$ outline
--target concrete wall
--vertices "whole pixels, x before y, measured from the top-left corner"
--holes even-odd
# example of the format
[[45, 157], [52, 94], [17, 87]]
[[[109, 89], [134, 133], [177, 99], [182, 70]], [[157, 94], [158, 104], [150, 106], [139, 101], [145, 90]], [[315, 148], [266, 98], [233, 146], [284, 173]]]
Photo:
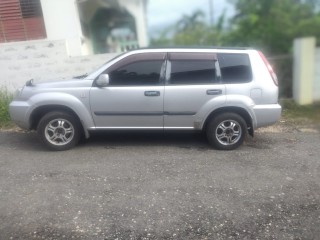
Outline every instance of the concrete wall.
[[34, 41], [0, 44], [0, 87], [5, 87], [12, 91], [17, 88], [23, 86], [26, 81], [33, 78], [36, 81], [50, 80], [60, 78], [68, 78], [74, 76], [83, 74], [91, 71], [98, 67], [109, 59], [115, 56], [117, 54], [107, 54], [73, 57], [69, 57], [65, 40], [57, 40], [53, 41], [47, 40], [39, 40]]
[[315, 65], [315, 74], [314, 91], [314, 100], [316, 101], [320, 101], [320, 47], [319, 47], [317, 48], [316, 48]]

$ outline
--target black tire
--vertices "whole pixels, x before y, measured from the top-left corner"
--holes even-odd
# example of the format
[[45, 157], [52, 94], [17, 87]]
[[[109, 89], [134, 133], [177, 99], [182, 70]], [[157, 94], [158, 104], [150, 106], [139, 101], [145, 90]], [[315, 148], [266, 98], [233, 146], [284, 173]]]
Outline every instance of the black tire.
[[219, 150], [233, 150], [239, 147], [244, 141], [246, 137], [247, 133], [247, 125], [244, 119], [239, 115], [235, 113], [229, 112], [225, 112], [227, 113], [222, 113], [215, 117], [211, 119], [207, 126], [206, 132], [209, 143], [215, 148]]
[[68, 150], [76, 146], [79, 141], [81, 137], [81, 125], [74, 115], [66, 112], [60, 111], [53, 111], [44, 115], [41, 119], [39, 123], [37, 128], [37, 132], [42, 143], [49, 149], [55, 151], [61, 151]]

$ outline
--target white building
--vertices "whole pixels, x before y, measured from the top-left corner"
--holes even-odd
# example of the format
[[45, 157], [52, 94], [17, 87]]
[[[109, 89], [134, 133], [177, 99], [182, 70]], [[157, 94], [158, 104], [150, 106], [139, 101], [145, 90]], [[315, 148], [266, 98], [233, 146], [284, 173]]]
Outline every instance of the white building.
[[147, 0], [0, 0], [0, 86], [12, 91], [21, 86], [28, 80], [43, 81], [68, 78], [90, 72], [120, 52], [133, 48], [147, 46], [148, 42], [146, 22], [146, 10]]
[[65, 40], [66, 44], [67, 52], [69, 56], [77, 56], [100, 53], [115, 52], [120, 52], [129, 49], [148, 46], [148, 42], [146, 20], [146, 10], [147, 0], [12, 0], [10, 1], [0, 1], [0, 43], [4, 42], [25, 41], [37, 39], [56, 40]]

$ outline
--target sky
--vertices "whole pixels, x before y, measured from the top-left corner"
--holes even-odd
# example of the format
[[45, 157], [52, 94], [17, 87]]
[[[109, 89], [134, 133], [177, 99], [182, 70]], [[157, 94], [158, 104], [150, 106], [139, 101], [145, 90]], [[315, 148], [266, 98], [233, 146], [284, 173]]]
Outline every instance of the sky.
[[[210, 10], [209, 5], [210, 0], [150, 0], [148, 2], [148, 25], [149, 33], [151, 37], [156, 36], [160, 32], [167, 27], [176, 23], [184, 14], [188, 15], [192, 14], [196, 10], [200, 9], [206, 14], [206, 18], [209, 23], [209, 14]], [[233, 7], [229, 4], [227, 0], [211, 0], [213, 3], [213, 15], [215, 21], [223, 12], [226, 8], [226, 15], [230, 16], [234, 13]]]

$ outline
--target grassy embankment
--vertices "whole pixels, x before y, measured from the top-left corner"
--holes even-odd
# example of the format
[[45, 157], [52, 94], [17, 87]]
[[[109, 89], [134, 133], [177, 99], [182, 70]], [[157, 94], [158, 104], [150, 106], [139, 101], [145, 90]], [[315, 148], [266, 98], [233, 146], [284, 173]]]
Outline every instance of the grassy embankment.
[[11, 102], [13, 95], [10, 93], [5, 89], [1, 88], [0, 91], [0, 129], [13, 127], [14, 125], [11, 121], [9, 115], [9, 103]]
[[280, 101], [283, 108], [282, 114], [282, 118], [288, 122], [299, 125], [320, 125], [320, 102], [316, 103], [312, 105], [300, 106], [296, 104], [293, 100], [289, 99], [285, 99]]

